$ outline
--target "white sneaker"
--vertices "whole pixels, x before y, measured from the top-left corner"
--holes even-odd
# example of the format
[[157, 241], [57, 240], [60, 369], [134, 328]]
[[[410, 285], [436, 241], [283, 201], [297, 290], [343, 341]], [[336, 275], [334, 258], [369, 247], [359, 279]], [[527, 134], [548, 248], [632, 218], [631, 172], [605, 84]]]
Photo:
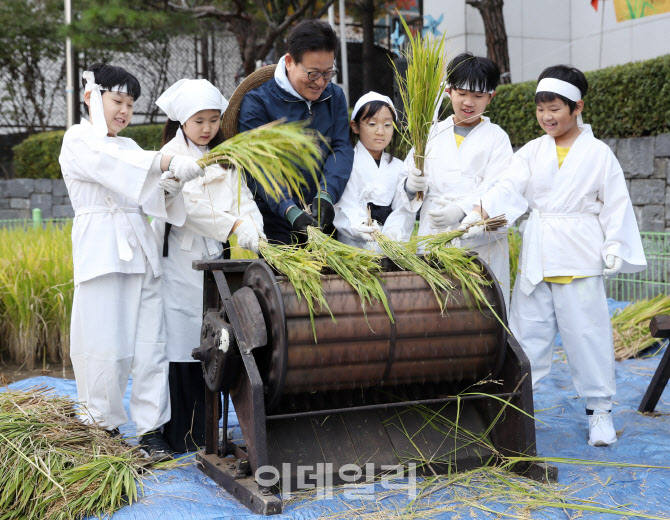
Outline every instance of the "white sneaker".
[[611, 412], [606, 410], [594, 410], [592, 415], [588, 415], [589, 425], [589, 445], [598, 447], [607, 446], [617, 441], [616, 432], [613, 425], [612, 416]]

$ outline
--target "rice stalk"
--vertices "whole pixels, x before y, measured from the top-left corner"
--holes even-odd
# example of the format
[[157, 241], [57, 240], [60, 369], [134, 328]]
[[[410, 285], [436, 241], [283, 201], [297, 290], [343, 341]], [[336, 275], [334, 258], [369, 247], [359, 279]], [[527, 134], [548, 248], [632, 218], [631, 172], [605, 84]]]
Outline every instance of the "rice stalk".
[[[423, 38], [419, 32], [413, 35], [402, 16], [400, 20], [404, 28], [407, 39], [406, 51], [402, 52], [407, 61], [407, 70], [403, 76], [392, 61], [395, 75], [405, 112], [405, 126], [399, 129], [402, 140], [414, 149], [414, 160], [416, 168], [423, 171], [425, 158], [429, 156], [429, 136], [433, 121], [434, 114], [438, 108], [444, 84], [447, 78], [445, 48], [446, 32], [439, 38]], [[423, 193], [419, 192], [417, 196], [418, 200], [423, 200]]]
[[649, 347], [656, 343], [660, 340], [651, 336], [649, 328], [650, 320], [657, 315], [670, 314], [670, 296], [662, 294], [650, 299], [645, 299], [629, 305], [622, 309], [617, 309], [611, 319], [613, 333], [615, 357], [616, 361], [621, 361], [636, 356]]
[[327, 310], [335, 322], [335, 320], [325, 298], [321, 277], [321, 271], [326, 265], [323, 256], [297, 245], [271, 244], [262, 238], [259, 243], [259, 253], [268, 264], [281, 274], [285, 276], [296, 292], [298, 303], [304, 299], [309, 311], [310, 320], [315, 342], [317, 341], [314, 318], [317, 304], [320, 311]]
[[71, 242], [71, 222], [63, 225], [48, 223], [45, 228], [34, 229], [26, 225], [8, 227], [0, 229], [0, 328], [11, 358], [32, 368], [40, 357], [43, 364], [69, 359], [69, 338], [70, 314], [74, 290]]
[[142, 457], [136, 449], [111, 437], [99, 427], [84, 424], [77, 418], [75, 401], [55, 394], [45, 387], [24, 391], [8, 390], [0, 394], [0, 457], [4, 471], [0, 474], [0, 516], [7, 520], [31, 518], [39, 518], [48, 520], [81, 518], [88, 516], [96, 517], [110, 514], [127, 504], [135, 502], [142, 490], [139, 474], [151, 465], [149, 459]]
[[401, 269], [413, 272], [422, 278], [429, 286], [437, 299], [441, 311], [445, 310], [448, 293], [454, 288], [454, 284], [450, 281], [442, 276], [439, 270], [430, 265], [413, 252], [414, 241], [404, 243], [396, 242], [391, 240], [380, 232], [375, 230], [373, 236], [383, 254]]
[[[319, 141], [325, 140], [319, 133], [307, 127], [307, 122], [301, 121], [286, 123], [278, 120], [253, 129], [242, 132], [218, 145], [198, 160], [198, 164], [203, 168], [213, 164], [219, 164], [227, 168], [234, 167], [239, 171], [251, 176], [270, 197], [277, 201], [286, 197], [287, 193], [291, 197], [296, 196], [302, 200], [301, 190], [309, 185], [301, 170], [308, 172], [315, 185], [319, 185], [320, 170], [323, 160]], [[238, 178], [238, 200], [241, 194], [242, 174]]]
[[380, 262], [381, 256], [371, 251], [365, 250], [342, 243], [325, 234], [318, 228], [308, 226], [308, 244], [307, 248], [315, 254], [322, 255], [324, 263], [350, 285], [359, 296], [363, 312], [365, 313], [367, 304], [372, 304], [373, 300], [381, 302], [393, 324], [394, 319], [388, 304], [387, 298], [382, 286], [382, 282], [377, 275], [382, 269]]

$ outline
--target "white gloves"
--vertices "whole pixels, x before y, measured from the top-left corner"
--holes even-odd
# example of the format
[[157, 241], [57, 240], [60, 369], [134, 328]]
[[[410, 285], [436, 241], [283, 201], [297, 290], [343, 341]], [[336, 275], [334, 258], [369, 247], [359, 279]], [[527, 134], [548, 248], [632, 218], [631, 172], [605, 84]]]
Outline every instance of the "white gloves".
[[482, 220], [482, 216], [479, 212], [475, 211], [470, 211], [461, 222], [461, 224], [458, 229], [461, 231], [467, 231], [461, 238], [462, 240], [467, 239], [471, 239], [479, 237], [484, 233], [485, 227], [484, 225], [473, 226], [468, 227], [478, 221]]
[[603, 276], [608, 278], [616, 276], [621, 270], [623, 266], [623, 261], [621, 257], [611, 254], [606, 254], [606, 267], [603, 271]]
[[199, 176], [203, 176], [205, 173], [203, 169], [197, 164], [196, 160], [188, 156], [178, 155], [174, 155], [169, 164], [167, 178], [173, 178], [181, 182], [182, 184], [194, 179]]
[[427, 178], [420, 169], [414, 167], [409, 170], [409, 174], [406, 180], [405, 188], [408, 193], [416, 194], [417, 192], [421, 192], [426, 191], [427, 185]]
[[434, 204], [434, 208], [429, 211], [428, 213], [432, 227], [438, 229], [444, 229], [461, 221], [466, 214], [456, 203], [441, 199], [433, 200]]
[[236, 236], [238, 245], [243, 248], [258, 253], [259, 251], [259, 242], [260, 234], [258, 229], [251, 218], [246, 218], [235, 228], [233, 232]]
[[163, 189], [166, 193], [169, 198], [173, 198], [182, 191], [182, 186], [179, 181], [171, 178], [163, 178], [162, 176], [159, 182], [159, 187]]
[[389, 239], [396, 242], [401, 242], [403, 238], [403, 231], [401, 228], [397, 227], [392, 227], [394, 228], [387, 229], [383, 231], [383, 234]]
[[372, 233], [376, 230], [381, 232], [381, 225], [376, 221], [372, 221], [372, 225], [367, 225], [366, 223], [362, 223], [356, 228], [352, 228], [352, 231], [359, 237], [364, 240], [369, 242], [374, 240]]

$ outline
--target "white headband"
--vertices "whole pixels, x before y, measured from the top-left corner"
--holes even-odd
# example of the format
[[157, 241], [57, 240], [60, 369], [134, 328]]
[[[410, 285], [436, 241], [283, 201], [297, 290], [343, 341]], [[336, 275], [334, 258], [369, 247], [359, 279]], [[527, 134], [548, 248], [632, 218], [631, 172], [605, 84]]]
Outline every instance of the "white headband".
[[351, 116], [351, 121], [355, 121], [354, 120], [357, 114], [364, 105], [370, 102], [375, 101], [380, 101], [388, 104], [390, 108], [393, 112], [397, 120], [398, 116], [393, 103], [391, 99], [387, 96], [380, 94], [376, 92], [371, 91], [361, 97], [356, 103], [353, 109]]
[[205, 79], [181, 79], [166, 90], [155, 102], [166, 114], [172, 121], [179, 121], [182, 125], [195, 114], [203, 110], [219, 110], [222, 115], [228, 105], [228, 101], [215, 86]]
[[580, 89], [574, 85], [565, 81], [554, 78], [544, 78], [539, 81], [536, 89], [536, 93], [541, 92], [550, 92], [561, 95], [566, 98], [574, 102], [576, 102], [582, 99], [582, 95]]
[[448, 83], [445, 88], [454, 88], [489, 94], [493, 94], [495, 91], [495, 89], [489, 90], [484, 90], [484, 88], [478, 84], [470, 83], [471, 82], [466, 82], [458, 86], [454, 86]]
[[108, 133], [107, 124], [104, 115], [104, 111], [102, 101], [101, 86], [95, 82], [95, 77], [93, 71], [85, 71], [82, 76], [86, 81], [85, 93], [91, 92], [89, 108], [90, 121], [93, 127], [95, 137], [105, 137]]

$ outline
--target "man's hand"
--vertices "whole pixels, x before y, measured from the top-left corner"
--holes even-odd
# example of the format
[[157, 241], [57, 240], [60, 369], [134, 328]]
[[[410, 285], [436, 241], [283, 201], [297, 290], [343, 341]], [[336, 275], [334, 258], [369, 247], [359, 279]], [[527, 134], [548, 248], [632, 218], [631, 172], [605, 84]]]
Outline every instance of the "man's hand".
[[332, 225], [335, 215], [334, 207], [328, 196], [328, 198], [322, 194], [318, 194], [313, 200], [311, 206], [311, 215], [313, 219], [317, 221], [320, 228], [323, 229]]

